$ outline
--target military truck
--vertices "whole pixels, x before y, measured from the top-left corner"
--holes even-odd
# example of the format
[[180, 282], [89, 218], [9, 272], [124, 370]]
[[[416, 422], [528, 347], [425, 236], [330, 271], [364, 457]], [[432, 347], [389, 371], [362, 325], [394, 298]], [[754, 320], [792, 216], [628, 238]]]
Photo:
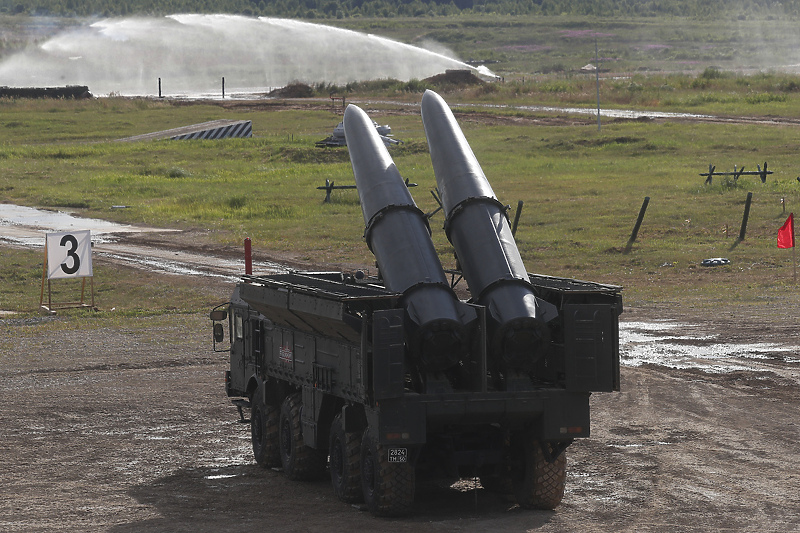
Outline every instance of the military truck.
[[520, 507], [554, 509], [563, 499], [566, 475], [566, 450], [575, 439], [590, 436], [590, 393], [620, 390], [618, 318], [622, 311], [621, 287], [528, 273], [523, 266], [504, 207], [496, 198], [447, 106], [437, 94], [427, 91], [422, 102], [423, 119], [445, 214], [445, 230], [458, 258], [459, 270], [444, 271], [430, 237], [429, 217], [418, 209], [367, 115], [352, 104], [345, 112], [344, 128], [365, 222], [365, 239], [376, 258], [379, 276], [338, 272], [300, 272], [242, 277], [229, 301], [212, 310], [215, 350], [230, 351], [230, 368], [225, 375], [226, 391], [243, 414], [248, 409], [254, 458], [262, 467], [281, 467], [291, 480], [310, 480], [329, 475], [337, 497], [347, 503], [363, 501], [375, 516], [403, 515], [412, 510], [417, 476], [440, 474], [455, 478], [476, 476], [487, 490], [512, 490]]

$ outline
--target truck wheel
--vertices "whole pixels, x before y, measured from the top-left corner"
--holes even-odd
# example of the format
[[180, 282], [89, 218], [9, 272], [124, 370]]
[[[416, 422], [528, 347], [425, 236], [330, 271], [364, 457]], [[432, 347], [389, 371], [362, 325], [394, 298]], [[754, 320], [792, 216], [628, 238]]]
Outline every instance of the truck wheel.
[[517, 448], [514, 459], [521, 469], [512, 474], [513, 487], [517, 502], [524, 508], [553, 510], [561, 503], [564, 494], [566, 477], [566, 451], [562, 452], [552, 463], [547, 462], [539, 442], [527, 434]]
[[372, 514], [376, 516], [400, 516], [410, 513], [413, 504], [415, 488], [415, 471], [412, 463], [389, 463], [386, 447], [379, 444], [375, 438], [371, 436], [369, 428], [365, 431], [361, 446], [361, 481], [364, 500]]
[[280, 414], [280, 456], [283, 469], [290, 480], [313, 480], [322, 478], [325, 471], [325, 462], [327, 455], [322, 451], [314, 449], [304, 444], [301, 420], [302, 404], [300, 392], [287, 397], [282, 404]]
[[260, 386], [251, 400], [251, 435], [254, 458], [259, 465], [265, 468], [281, 465], [279, 442], [279, 427], [280, 413], [276, 406], [264, 404], [263, 399], [263, 392]]
[[345, 432], [340, 413], [333, 420], [330, 431], [329, 455], [331, 480], [335, 493], [340, 500], [347, 503], [354, 503], [363, 501], [363, 494], [361, 486], [360, 455], [362, 434], [355, 432]]

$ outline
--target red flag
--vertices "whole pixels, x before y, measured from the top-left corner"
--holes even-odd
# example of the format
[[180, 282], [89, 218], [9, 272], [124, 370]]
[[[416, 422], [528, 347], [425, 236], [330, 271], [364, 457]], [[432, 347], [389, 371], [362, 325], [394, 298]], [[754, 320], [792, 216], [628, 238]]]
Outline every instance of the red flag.
[[794, 227], [793, 218], [793, 213], [790, 214], [783, 226], [779, 229], [777, 237], [777, 248], [791, 248], [795, 247]]

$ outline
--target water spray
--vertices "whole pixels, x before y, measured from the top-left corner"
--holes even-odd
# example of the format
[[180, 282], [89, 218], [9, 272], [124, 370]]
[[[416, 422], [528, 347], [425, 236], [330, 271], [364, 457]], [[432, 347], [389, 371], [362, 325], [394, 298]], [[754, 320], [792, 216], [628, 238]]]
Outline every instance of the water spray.
[[226, 93], [259, 93], [294, 82], [343, 84], [374, 79], [423, 79], [451, 69], [468, 69], [481, 73], [489, 72], [484, 68], [478, 69], [446, 55], [381, 37], [333, 27], [287, 19], [257, 18], [229, 15], [180, 14], [159, 18], [130, 18], [106, 19], [56, 35], [37, 48], [11, 56], [0, 65], [0, 77], [5, 85], [22, 87], [37, 86], [87, 85], [94, 94], [149, 95], [155, 92], [157, 80], [161, 77], [171, 96], [220, 96], [220, 78], [226, 78]]

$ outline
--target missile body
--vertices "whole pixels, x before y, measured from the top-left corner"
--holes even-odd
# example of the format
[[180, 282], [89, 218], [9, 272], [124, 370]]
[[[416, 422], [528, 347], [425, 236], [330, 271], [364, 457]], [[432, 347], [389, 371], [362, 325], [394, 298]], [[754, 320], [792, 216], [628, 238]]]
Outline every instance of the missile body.
[[424, 372], [434, 372], [444, 370], [457, 364], [464, 351], [466, 341], [465, 324], [473, 311], [459, 301], [450, 287], [431, 239], [427, 219], [417, 207], [407, 187], [367, 114], [357, 106], [348, 105], [344, 117], [345, 135], [365, 223], [365, 239], [376, 259], [386, 287], [403, 295], [403, 304], [406, 311], [406, 331], [412, 353], [422, 364]]
[[474, 154], [448, 106], [438, 94], [429, 90], [424, 93], [421, 106], [423, 122], [446, 218], [445, 227], [448, 238], [453, 245], [474, 301], [487, 307], [490, 330], [490, 353], [494, 359], [502, 362], [502, 368], [529, 372], [544, 353], [549, 343], [549, 330], [544, 323], [558, 315], [554, 306], [536, 297], [510, 228], [504, 207], [497, 199]]

